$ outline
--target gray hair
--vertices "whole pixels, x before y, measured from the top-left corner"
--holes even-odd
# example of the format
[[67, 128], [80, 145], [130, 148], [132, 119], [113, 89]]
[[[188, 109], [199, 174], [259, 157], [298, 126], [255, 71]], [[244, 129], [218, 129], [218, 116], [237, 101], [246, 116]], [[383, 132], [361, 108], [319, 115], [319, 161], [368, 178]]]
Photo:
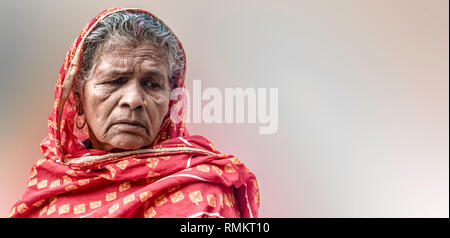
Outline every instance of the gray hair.
[[86, 79], [91, 76], [99, 58], [99, 54], [104, 50], [117, 43], [126, 44], [137, 44], [141, 42], [149, 42], [154, 44], [166, 53], [168, 61], [168, 78], [171, 88], [177, 87], [176, 80], [183, 73], [184, 65], [184, 52], [180, 47], [179, 42], [172, 32], [160, 22], [149, 14], [138, 11], [128, 10], [114, 13], [106, 17], [98, 23], [85, 40], [79, 69], [75, 80], [74, 91], [81, 94], [83, 85]]

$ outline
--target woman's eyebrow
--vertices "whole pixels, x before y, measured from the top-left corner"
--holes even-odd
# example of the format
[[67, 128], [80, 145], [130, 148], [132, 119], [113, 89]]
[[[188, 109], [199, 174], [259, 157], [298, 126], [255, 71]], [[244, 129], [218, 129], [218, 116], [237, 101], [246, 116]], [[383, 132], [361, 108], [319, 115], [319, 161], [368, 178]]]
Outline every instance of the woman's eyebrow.
[[[126, 69], [120, 70], [122, 69], [112, 69], [108, 70], [104, 70], [106, 71], [102, 74], [105, 75], [129, 75], [134, 73], [134, 71], [132, 70]], [[156, 69], [150, 69], [144, 71], [144, 74], [153, 75], [163, 76], [163, 74], [160, 70]]]
[[150, 69], [152, 70], [146, 70], [145, 73], [147, 75], [157, 76], [163, 78], [164, 78], [164, 74], [159, 70], [155, 69]]
[[[129, 69], [111, 68], [113, 69], [107, 69], [101, 74], [101, 78], [106, 78], [104, 79], [110, 78], [116, 76], [133, 75], [134, 71]], [[143, 74], [146, 76], [153, 76], [155, 80], [161, 80], [165, 78], [164, 74], [158, 69], [147, 69], [149, 70], [145, 70]]]
[[122, 75], [130, 75], [134, 73], [134, 71], [126, 69], [125, 70], [115, 69], [110, 69], [112, 70], [107, 70], [103, 75], [107, 77], [109, 76]]

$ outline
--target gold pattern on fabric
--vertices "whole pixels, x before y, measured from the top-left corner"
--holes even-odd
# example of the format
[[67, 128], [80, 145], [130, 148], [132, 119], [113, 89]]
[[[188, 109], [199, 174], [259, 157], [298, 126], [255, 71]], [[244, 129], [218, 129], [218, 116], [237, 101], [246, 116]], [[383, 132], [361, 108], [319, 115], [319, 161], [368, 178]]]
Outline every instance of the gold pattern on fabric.
[[75, 185], [70, 185], [66, 187], [65, 186], [65, 191], [69, 192], [77, 189], [78, 187]]
[[238, 165], [243, 163], [235, 157], [233, 157], [230, 159], [233, 164], [238, 164]]
[[123, 170], [127, 168], [125, 167], [127, 167], [129, 163], [128, 160], [124, 160], [122, 161], [121, 161], [117, 163], [116, 162], [116, 166]]
[[128, 182], [125, 182], [119, 185], [119, 192], [122, 192], [127, 190], [130, 189], [131, 186], [130, 181], [126, 181]]
[[116, 203], [108, 209], [109, 214], [111, 214], [118, 210], [120, 206], [118, 202]]
[[54, 205], [51, 205], [47, 211], [47, 215], [51, 215], [52, 213], [56, 211], [56, 204], [52, 204]]
[[39, 215], [40, 216], [41, 216], [45, 213], [46, 213], [48, 208], [49, 207], [45, 206], [40, 210]]
[[78, 184], [81, 186], [83, 186], [89, 183], [90, 182], [89, 178], [85, 179], [82, 179], [78, 181]]
[[25, 212], [28, 208], [28, 206], [24, 203], [20, 204], [17, 208], [17, 212], [21, 214]]
[[116, 192], [114, 192], [106, 194], [105, 200], [107, 201], [111, 201], [116, 199]]
[[30, 179], [37, 175], [37, 171], [35, 166], [34, 168], [33, 166], [32, 171], [30, 174], [30, 178], [29, 176]]
[[74, 206], [74, 214], [78, 214], [83, 213], [86, 211], [85, 208], [85, 204], [83, 203], [84, 204], [79, 204]]
[[49, 198], [49, 205], [51, 205], [55, 204], [57, 200], [57, 196], [55, 195]]
[[224, 208], [223, 198], [223, 194], [221, 193], [219, 193], [219, 203], [222, 209]]
[[72, 180], [69, 176], [65, 175], [61, 178], [63, 178], [63, 183], [64, 185], [68, 184], [72, 182]]
[[227, 206], [232, 207], [232, 203], [228, 193], [224, 193], [223, 196], [224, 200], [224, 204]]
[[147, 178], [151, 178], [160, 176], [160, 174], [152, 171], [149, 171], [146, 177]]
[[222, 175], [223, 171], [218, 167], [216, 165], [212, 165], [212, 168], [219, 176]]
[[195, 205], [199, 205], [198, 203], [202, 201], [203, 201], [202, 195], [201, 191], [198, 190], [190, 193], [189, 194], [189, 195], [191, 202], [197, 204]]
[[152, 193], [149, 191], [144, 191], [146, 192], [141, 192], [139, 195], [140, 201], [143, 202], [144, 202], [151, 197], [152, 197]]
[[33, 178], [35, 179], [30, 180], [28, 184], [28, 187], [30, 187], [36, 184], [37, 184], [37, 178]]
[[61, 206], [60, 206], [58, 210], [58, 214], [60, 215], [68, 213], [70, 210], [70, 204], [65, 204]]
[[101, 178], [105, 178], [103, 179], [109, 180], [110, 178], [108, 174], [100, 174], [99, 177]]
[[209, 167], [206, 165], [199, 165], [195, 167], [197, 168], [196, 169], [202, 172], [206, 172], [205, 173], [209, 172]]
[[163, 156], [158, 158], [165, 160], [168, 160], [172, 157], [170, 156]]
[[37, 187], [38, 189], [42, 189], [46, 187], [47, 187], [48, 180], [45, 179], [43, 180], [42, 181], [38, 183]]
[[208, 205], [212, 207], [216, 207], [216, 203], [215, 196], [212, 194], [207, 194], [207, 201]]
[[182, 185], [178, 184], [176, 185], [171, 187], [167, 189], [169, 193], [171, 193], [179, 189], [181, 186]]
[[111, 166], [109, 165], [105, 167], [107, 168], [106, 169], [110, 172], [111, 178], [114, 178], [116, 174], [116, 170]]
[[9, 213], [9, 217], [11, 217], [15, 215], [16, 207], [13, 207], [11, 210], [10, 215]]
[[146, 165], [152, 169], [155, 169], [158, 164], [159, 160], [158, 158], [150, 158], [146, 160]]
[[166, 203], [167, 203], [168, 200], [167, 199], [165, 195], [163, 194], [158, 197], [154, 199], [154, 202], [156, 206], [160, 206]]
[[44, 163], [46, 159], [44, 158], [42, 159], [41, 159], [36, 162], [36, 166], [39, 166]]
[[234, 167], [230, 164], [226, 164], [224, 169], [225, 173], [234, 173], [235, 171]]
[[176, 191], [178, 192], [175, 192], [171, 194], [170, 195], [170, 199], [172, 203], [176, 203], [184, 199], [184, 196], [182, 192], [180, 191]]
[[135, 194], [133, 193], [123, 198], [123, 204], [126, 204], [131, 202], [135, 200]]
[[76, 177], [77, 175], [75, 171], [71, 169], [70, 169], [66, 171], [66, 174], [72, 176], [72, 177]]
[[50, 185], [50, 188], [56, 187], [60, 185], [60, 180], [59, 179], [55, 179], [57, 180], [52, 181]]
[[156, 214], [156, 212], [154, 208], [152, 207], [151, 207], [144, 212], [144, 217], [146, 218], [150, 218], [155, 216]]
[[255, 194], [255, 199], [256, 203], [258, 203], [259, 205], [260, 201], [260, 194], [259, 189]]
[[101, 206], [102, 201], [100, 200], [96, 201], [92, 201], [89, 203], [90, 209], [95, 209]]
[[45, 199], [41, 199], [43, 200], [40, 200], [34, 203], [33, 206], [35, 207], [39, 207], [45, 203]]

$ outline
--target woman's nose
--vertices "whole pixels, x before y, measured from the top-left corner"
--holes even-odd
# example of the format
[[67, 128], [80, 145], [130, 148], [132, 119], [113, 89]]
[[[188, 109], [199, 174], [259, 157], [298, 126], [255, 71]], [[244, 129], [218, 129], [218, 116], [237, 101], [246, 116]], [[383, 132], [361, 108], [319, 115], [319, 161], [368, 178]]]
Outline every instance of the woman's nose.
[[144, 96], [139, 84], [134, 82], [129, 82], [129, 83], [123, 86], [123, 90], [121, 90], [122, 95], [121, 99], [119, 103], [120, 107], [128, 107], [132, 110], [139, 109], [143, 109], [145, 106], [145, 101]]

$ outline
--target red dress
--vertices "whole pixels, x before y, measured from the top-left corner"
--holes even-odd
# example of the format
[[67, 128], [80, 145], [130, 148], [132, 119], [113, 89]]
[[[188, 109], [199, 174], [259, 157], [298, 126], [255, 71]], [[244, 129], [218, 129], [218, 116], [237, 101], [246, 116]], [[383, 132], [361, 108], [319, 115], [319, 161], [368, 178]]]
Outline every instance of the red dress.
[[[186, 104], [186, 95], [182, 94], [178, 97], [170, 100], [169, 109], [154, 144], [150, 147], [138, 150], [115, 153], [88, 148], [81, 142], [89, 137], [86, 130], [78, 130], [74, 125], [76, 114], [72, 85], [80, 63], [84, 39], [101, 19], [115, 12], [127, 10], [141, 11], [157, 18], [145, 10], [132, 8], [112, 8], [102, 12], [86, 25], [67, 53], [57, 79], [53, 108], [48, 121], [48, 136], [41, 142], [41, 148], [44, 155], [32, 168], [27, 188], [21, 200], [14, 204], [11, 210], [10, 217], [181, 217], [258, 217], [259, 191], [256, 178], [237, 158], [231, 155], [223, 154], [216, 150], [212, 143], [203, 137], [189, 135], [182, 120], [175, 123], [170, 118], [169, 114], [174, 107], [181, 115]], [[185, 68], [177, 81], [178, 88], [184, 88]]]

